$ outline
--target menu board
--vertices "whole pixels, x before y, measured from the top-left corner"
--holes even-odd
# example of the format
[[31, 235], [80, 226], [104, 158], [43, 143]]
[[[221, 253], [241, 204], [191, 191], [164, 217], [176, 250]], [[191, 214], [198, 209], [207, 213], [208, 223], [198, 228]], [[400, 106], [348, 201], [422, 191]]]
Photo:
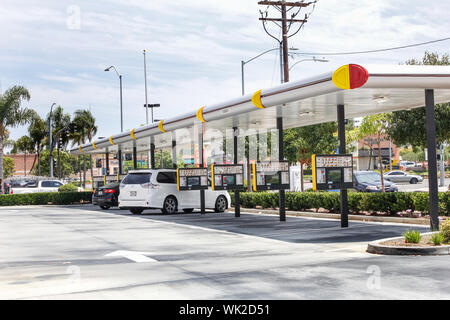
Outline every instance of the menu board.
[[264, 190], [282, 190], [290, 188], [289, 173], [289, 165], [288, 161], [272, 161], [268, 162], [258, 162], [253, 164], [253, 191]]
[[204, 190], [208, 189], [208, 168], [177, 168], [177, 186], [179, 191], [188, 190]]
[[212, 186], [212, 190], [239, 190], [244, 188], [243, 178], [244, 172], [243, 165], [219, 164], [212, 164], [211, 167]]
[[353, 160], [352, 155], [313, 155], [312, 159], [313, 187], [314, 190], [345, 189], [353, 187]]

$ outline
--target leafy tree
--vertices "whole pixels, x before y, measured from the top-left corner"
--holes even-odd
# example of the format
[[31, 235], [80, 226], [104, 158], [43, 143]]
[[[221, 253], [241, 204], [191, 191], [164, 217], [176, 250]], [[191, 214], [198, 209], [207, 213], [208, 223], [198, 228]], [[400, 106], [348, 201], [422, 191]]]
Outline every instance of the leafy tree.
[[0, 98], [0, 191], [3, 187], [3, 183], [2, 183], [4, 175], [3, 168], [3, 161], [4, 143], [8, 134], [8, 127], [14, 127], [28, 123], [31, 119], [34, 113], [34, 111], [30, 109], [21, 107], [21, 102], [25, 100], [29, 101], [30, 95], [27, 89], [22, 86], [14, 86], [5, 91], [5, 92]]
[[[384, 185], [383, 170], [381, 152], [381, 138], [386, 136], [386, 129], [389, 123], [388, 121], [388, 117], [386, 113], [381, 113], [373, 115], [365, 116], [358, 127], [354, 129], [354, 135], [358, 140], [362, 140], [368, 136], [376, 136], [376, 144], [378, 147], [378, 152], [379, 166], [381, 179], [382, 191], [385, 192]], [[370, 145], [371, 151], [374, 145], [372, 141]]]
[[[390, 125], [386, 131], [387, 133], [398, 146], [405, 146], [410, 145], [416, 148], [422, 148], [426, 147], [426, 121], [425, 108], [421, 107], [416, 109], [394, 112], [388, 116]], [[437, 104], [435, 110], [437, 144], [450, 142], [450, 103]], [[431, 53], [426, 51], [422, 60], [412, 59], [405, 62], [409, 65], [450, 65], [450, 57], [447, 53], [441, 56], [437, 53]]]
[[[74, 173], [74, 169], [76, 166], [76, 161], [77, 161], [75, 157], [71, 156], [66, 151], [61, 151], [60, 154], [61, 174], [62, 178], [70, 175]], [[50, 174], [49, 155], [49, 150], [46, 149], [41, 152], [41, 174], [45, 176]], [[53, 159], [56, 159], [57, 155], [57, 150], [53, 150]], [[33, 174], [37, 174], [37, 169], [36, 167]]]
[[301, 166], [301, 189], [303, 192], [303, 166], [311, 164], [311, 159], [313, 154], [321, 154], [325, 153], [327, 154], [334, 150], [338, 145], [338, 140], [336, 135], [334, 134], [337, 129], [337, 122], [330, 122], [314, 125], [290, 129], [285, 130], [283, 135], [284, 149], [284, 154], [287, 160], [291, 163], [295, 163], [299, 162]]
[[404, 149], [400, 151], [400, 154], [403, 160], [416, 162], [425, 161], [425, 154], [423, 149], [415, 151], [416, 150], [411, 149], [407, 148], [409, 149]]
[[13, 175], [15, 171], [14, 170], [15, 166], [14, 161], [15, 160], [11, 158], [6, 156], [3, 159], [4, 177], [7, 178]]

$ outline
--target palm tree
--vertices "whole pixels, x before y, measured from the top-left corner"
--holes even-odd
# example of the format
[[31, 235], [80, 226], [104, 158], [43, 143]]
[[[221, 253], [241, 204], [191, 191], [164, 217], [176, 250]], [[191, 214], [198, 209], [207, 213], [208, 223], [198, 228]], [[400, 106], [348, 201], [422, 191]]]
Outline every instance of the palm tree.
[[[87, 141], [92, 142], [93, 139], [97, 132], [98, 128], [95, 123], [95, 119], [90, 111], [91, 110], [76, 110], [74, 116], [73, 122], [77, 124], [77, 129], [80, 133], [80, 139], [84, 145]], [[91, 171], [91, 179], [93, 184], [93, 176], [92, 155], [89, 156]], [[86, 173], [86, 158], [84, 155], [84, 183], [86, 179], [85, 175]]]
[[[69, 138], [72, 142], [72, 146], [77, 145], [77, 146], [82, 145], [84, 140], [85, 140], [84, 135], [84, 130], [82, 120], [82, 118], [80, 117], [75, 116], [73, 120], [72, 119], [72, 123], [74, 123], [76, 127], [75, 132], [70, 133]], [[80, 182], [83, 186], [84, 188], [85, 184], [85, 181], [82, 183], [82, 179], [81, 160], [82, 156], [78, 154], [78, 166]], [[84, 171], [85, 169], [85, 162], [84, 164]], [[85, 158], [84, 155], [83, 158]]]
[[[24, 154], [24, 174], [26, 177], [26, 160], [27, 152], [30, 153], [34, 152], [34, 145], [32, 139], [28, 136], [25, 135], [20, 138], [15, 142], [14, 146], [14, 150], [17, 152], [23, 152]], [[30, 169], [30, 173], [33, 168], [34, 164], [33, 165]]]
[[0, 191], [3, 187], [3, 152], [5, 139], [8, 127], [14, 127], [25, 124], [31, 121], [34, 111], [31, 109], [21, 107], [22, 100], [26, 100], [29, 101], [30, 95], [27, 89], [22, 86], [13, 86], [7, 90], [0, 98]]
[[[64, 109], [60, 106], [56, 107], [51, 114], [52, 118], [52, 144], [51, 149], [54, 150], [54, 148], [58, 142], [60, 134], [63, 146], [67, 145], [68, 141], [68, 137], [67, 137], [60, 132], [63, 128], [67, 128], [70, 122], [70, 114], [64, 113]], [[57, 151], [58, 165], [58, 177], [61, 178], [60, 173], [61, 173], [60, 150], [58, 147]], [[45, 127], [48, 128], [49, 116], [48, 114], [46, 122]]]
[[[38, 176], [42, 175], [41, 174], [40, 165], [40, 156], [44, 141], [47, 135], [47, 132], [45, 124], [41, 117], [36, 113], [33, 118], [28, 129], [29, 135], [32, 140], [33, 146], [34, 146], [34, 150], [37, 154], [38, 168]], [[35, 167], [36, 157], [35, 156], [32, 167]]]

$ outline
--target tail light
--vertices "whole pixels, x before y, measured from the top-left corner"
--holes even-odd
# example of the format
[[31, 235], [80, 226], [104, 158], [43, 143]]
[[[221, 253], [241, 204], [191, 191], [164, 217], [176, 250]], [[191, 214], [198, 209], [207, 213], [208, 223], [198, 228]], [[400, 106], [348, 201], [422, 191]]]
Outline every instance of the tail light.
[[107, 194], [111, 194], [116, 192], [115, 191], [114, 189], [105, 189], [105, 191], [103, 191]]
[[97, 190], [95, 188], [93, 191], [94, 196], [96, 194]]

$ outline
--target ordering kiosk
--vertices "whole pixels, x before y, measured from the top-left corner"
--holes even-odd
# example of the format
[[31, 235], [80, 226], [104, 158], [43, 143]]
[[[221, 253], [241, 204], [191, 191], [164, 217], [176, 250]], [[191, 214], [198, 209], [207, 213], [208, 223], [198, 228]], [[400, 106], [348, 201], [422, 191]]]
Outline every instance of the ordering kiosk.
[[212, 190], [240, 190], [244, 189], [244, 168], [242, 164], [232, 165], [234, 164], [211, 164], [211, 182]]
[[253, 177], [252, 179], [253, 191], [270, 190], [288, 190], [290, 187], [290, 180], [289, 165], [288, 161], [271, 161], [269, 162], [257, 162], [252, 164], [252, 169]]
[[313, 155], [312, 160], [313, 190], [349, 189], [353, 187], [353, 161], [351, 153], [346, 155]]
[[195, 190], [208, 190], [208, 168], [177, 168], [177, 187], [178, 191]]

